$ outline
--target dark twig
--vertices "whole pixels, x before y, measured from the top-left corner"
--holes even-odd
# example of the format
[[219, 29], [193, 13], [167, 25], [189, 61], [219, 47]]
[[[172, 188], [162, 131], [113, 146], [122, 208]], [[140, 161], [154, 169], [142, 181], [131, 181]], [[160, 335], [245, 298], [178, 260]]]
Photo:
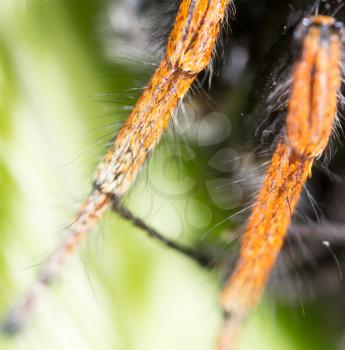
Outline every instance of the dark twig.
[[114, 200], [111, 208], [123, 218], [131, 222], [135, 226], [141, 229], [150, 237], [158, 241], [164, 245], [192, 259], [202, 266], [205, 267], [211, 267], [213, 264], [213, 259], [205, 254], [189, 247], [187, 247], [167, 238], [161, 234], [155, 229], [147, 224], [142, 220], [129, 211], [127, 208], [120, 204], [118, 200]]
[[[131, 222], [135, 226], [141, 229], [150, 237], [158, 241], [164, 245], [192, 259], [202, 266], [205, 267], [212, 267], [215, 263], [215, 259], [210, 256], [189, 247], [184, 246], [174, 241], [167, 238], [155, 229], [144, 222], [144, 221], [137, 217], [125, 207], [120, 204], [118, 200], [113, 200], [112, 210], [119, 214], [123, 218]], [[288, 233], [290, 237], [298, 236], [303, 239], [317, 241], [315, 240], [324, 241], [329, 241], [334, 244], [337, 243], [345, 243], [345, 224], [337, 224], [326, 222], [318, 222], [320, 223], [296, 224], [290, 227]]]

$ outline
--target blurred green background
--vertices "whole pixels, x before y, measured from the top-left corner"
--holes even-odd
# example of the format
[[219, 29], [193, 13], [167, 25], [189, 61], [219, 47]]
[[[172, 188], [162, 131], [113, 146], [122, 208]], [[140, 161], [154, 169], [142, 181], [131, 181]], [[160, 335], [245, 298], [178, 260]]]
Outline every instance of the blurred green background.
[[[134, 99], [140, 91], [130, 89], [134, 86], [144, 86], [153, 68], [132, 61], [107, 59], [106, 28], [108, 10], [114, 2], [102, 0], [0, 0], [0, 307], [2, 316], [8, 307], [31, 283], [41, 263], [63, 236], [63, 229], [69, 222], [83, 197], [90, 189], [93, 170], [115, 132], [128, 113], [127, 103], [114, 103]], [[112, 213], [108, 213], [84, 245], [80, 255], [69, 262], [61, 278], [42, 299], [29, 327], [15, 339], [0, 337], [0, 349], [167, 350], [212, 350], [221, 321], [221, 314], [217, 302], [217, 296], [222, 277], [219, 273], [201, 268], [191, 261], [157, 244]], [[332, 344], [317, 312], [304, 317], [297, 313], [292, 319], [289, 311], [270, 302], [261, 306], [249, 322], [243, 335], [240, 349], [290, 350], [297, 349], [333, 349]], [[162, 196], [147, 185], [148, 181], [168, 192], [166, 181], [159, 170], [165, 160], [156, 155], [151, 161], [150, 168], [145, 170], [126, 200], [132, 210], [171, 237], [193, 245], [200, 238], [193, 232], [188, 232], [179, 216], [185, 210], [188, 197], [176, 200]], [[179, 168], [173, 158], [165, 168], [169, 170], [171, 193], [182, 171], [189, 171], [189, 177], [197, 170]], [[205, 217], [202, 192], [191, 210], [190, 220], [197, 223]]]

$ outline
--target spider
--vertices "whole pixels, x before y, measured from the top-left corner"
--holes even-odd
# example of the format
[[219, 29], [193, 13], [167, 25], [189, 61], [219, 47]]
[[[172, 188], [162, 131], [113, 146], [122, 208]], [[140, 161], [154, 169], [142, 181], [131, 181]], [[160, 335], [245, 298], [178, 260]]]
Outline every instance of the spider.
[[[245, 229], [238, 261], [233, 272], [225, 283], [219, 302], [226, 316], [217, 346], [219, 350], [234, 349], [244, 321], [258, 303], [281, 248], [304, 185], [311, 175], [313, 164], [325, 151], [337, 122], [337, 111], [342, 102], [341, 90], [344, 31], [341, 23], [334, 19], [338, 6], [337, 1], [326, 4], [323, 11], [319, 2], [310, 4], [307, 12], [290, 26], [282, 40], [291, 41], [295, 50], [289, 54], [281, 68], [278, 63], [270, 94], [266, 94], [265, 102], [268, 106], [264, 121], [258, 129], [265, 143], [271, 142], [272, 156], [261, 188], [255, 201]], [[91, 193], [83, 202], [75, 220], [67, 231], [66, 238], [44, 264], [34, 285], [9, 315], [4, 328], [11, 332], [23, 327], [37, 299], [37, 295], [56, 279], [69, 256], [75, 253], [86, 236], [108, 209], [116, 210], [158, 239], [165, 240], [162, 236], [134, 217], [120, 205], [121, 199], [133, 184], [139, 172], [167, 129], [182, 98], [186, 95], [198, 78], [210, 65], [223, 25], [231, 21], [237, 1], [227, 0], [181, 0], [169, 37], [164, 56], [124, 125], [117, 134], [113, 145], [97, 168]], [[205, 257], [165, 239], [167, 244], [188, 255], [192, 255], [204, 264]], [[292, 61], [289, 67], [286, 60]]]

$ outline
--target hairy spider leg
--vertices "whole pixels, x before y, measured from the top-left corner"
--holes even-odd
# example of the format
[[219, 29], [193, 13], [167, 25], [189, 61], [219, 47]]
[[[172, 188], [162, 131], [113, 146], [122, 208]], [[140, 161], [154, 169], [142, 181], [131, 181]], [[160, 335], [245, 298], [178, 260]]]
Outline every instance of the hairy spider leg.
[[210, 62], [218, 35], [228, 7], [232, 0], [182, 0], [172, 31], [169, 37], [165, 55], [143, 93], [136, 104], [128, 119], [116, 137], [113, 147], [107, 153], [97, 169], [93, 184], [93, 191], [84, 202], [75, 220], [66, 233], [66, 238], [61, 244], [44, 263], [36, 281], [31, 288], [10, 312], [2, 328], [6, 333], [16, 333], [25, 325], [40, 294], [56, 277], [60, 272], [68, 256], [73, 255], [89, 232], [96, 224], [113, 201], [118, 199], [129, 189], [150, 153], [156, 146], [161, 136], [167, 128], [174, 112], [179, 102], [187, 92], [198, 73], [205, 69]]
[[218, 346], [218, 350], [228, 350], [236, 348], [237, 339], [244, 320], [259, 301], [268, 278], [280, 251], [295, 208], [304, 184], [310, 175], [314, 160], [321, 155], [327, 145], [333, 129], [336, 116], [341, 83], [341, 62], [342, 42], [340, 26], [332, 17], [316, 16], [303, 20], [304, 31], [300, 55], [293, 69], [293, 76], [284, 135], [277, 145], [253, 210], [248, 220], [241, 245], [239, 258], [235, 270], [226, 283], [219, 300], [225, 312], [226, 320], [220, 336]]

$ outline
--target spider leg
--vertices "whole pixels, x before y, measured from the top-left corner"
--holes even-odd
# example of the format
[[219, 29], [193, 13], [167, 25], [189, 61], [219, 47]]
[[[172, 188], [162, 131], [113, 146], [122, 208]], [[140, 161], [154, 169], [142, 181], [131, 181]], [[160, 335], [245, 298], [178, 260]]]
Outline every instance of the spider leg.
[[93, 228], [111, 204], [113, 198], [120, 198], [131, 186], [140, 170], [169, 124], [174, 110], [177, 106], [180, 99], [186, 94], [198, 73], [205, 69], [210, 62], [221, 25], [225, 17], [228, 6], [233, 0], [182, 0], [177, 17], [169, 38], [165, 55], [140, 98], [129, 116], [127, 121], [118, 134], [113, 145], [100, 164], [96, 172], [93, 185], [93, 190], [84, 202], [74, 222], [66, 232], [66, 236], [60, 245], [44, 263], [36, 281], [31, 288], [12, 309], [5, 320], [2, 330], [9, 334], [16, 333], [25, 326], [38, 300], [46, 288], [60, 273], [68, 257], [75, 253], [87, 236], [88, 232]]
[[259, 301], [268, 278], [280, 251], [294, 211], [304, 184], [310, 175], [313, 163], [322, 153], [327, 145], [333, 129], [337, 112], [338, 96], [341, 84], [341, 57], [342, 45], [340, 31], [332, 17], [316, 16], [302, 22], [306, 27], [305, 35], [302, 39], [301, 53], [294, 67], [290, 96], [288, 102], [288, 111], [285, 126], [285, 135], [278, 143], [253, 210], [247, 224], [242, 241], [239, 260], [232, 275], [226, 283], [221, 296], [221, 304], [225, 312], [226, 320], [219, 341], [218, 350], [228, 350], [236, 348], [236, 342], [244, 320]]

